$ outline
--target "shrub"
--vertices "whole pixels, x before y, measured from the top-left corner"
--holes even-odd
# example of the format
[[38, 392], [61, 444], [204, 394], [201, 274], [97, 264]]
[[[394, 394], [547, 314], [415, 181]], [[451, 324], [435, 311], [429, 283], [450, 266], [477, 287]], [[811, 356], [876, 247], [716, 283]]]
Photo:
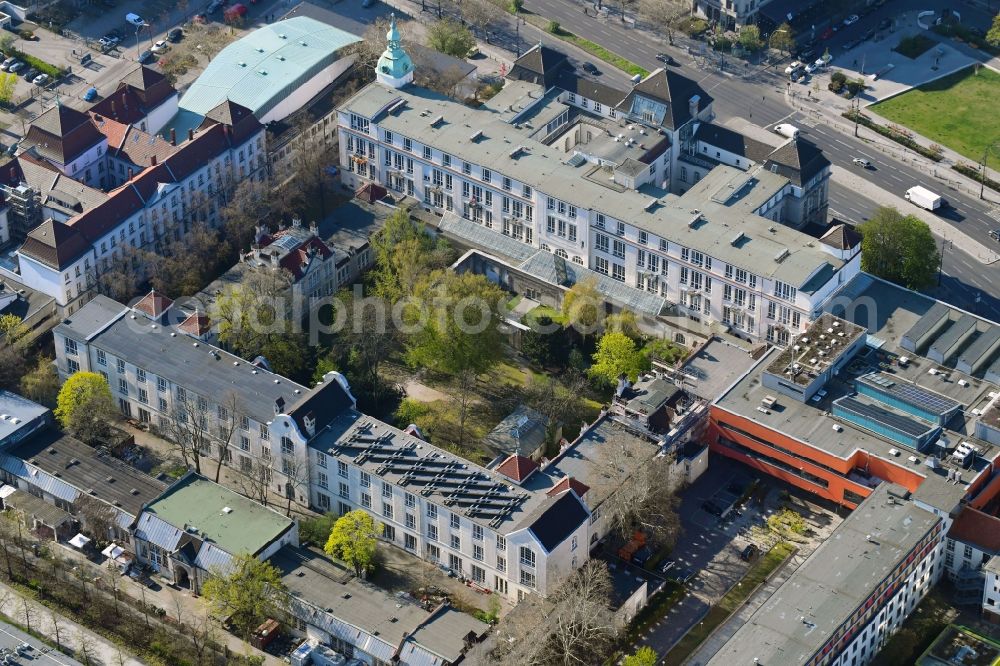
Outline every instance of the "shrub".
[[552, 20], [547, 24], [546, 31], [552, 34], [557, 35], [560, 33], [561, 29], [560, 23], [556, 21]]
[[828, 89], [833, 92], [839, 94], [843, 89], [845, 85], [843, 81], [839, 81], [831, 79], [831, 81], [828, 85]]
[[838, 70], [832, 73], [831, 77], [831, 81], [839, 83], [842, 87], [847, 81], [847, 76], [843, 72]]
[[859, 79], [847, 81], [846, 85], [849, 93], [852, 97], [856, 95], [865, 89], [865, 85], [864, 80], [859, 78]]
[[952, 169], [968, 177], [978, 183], [983, 183], [988, 187], [996, 191], [1000, 192], [1000, 183], [987, 177], [984, 181], [982, 172], [979, 166], [961, 163], [952, 166]]
[[708, 30], [708, 24], [705, 20], [689, 16], [682, 20], [677, 25], [678, 29], [691, 37], [696, 37], [702, 34]]
[[884, 136], [936, 162], [942, 161], [942, 154], [915, 141], [907, 130], [894, 126], [886, 126], [876, 123], [863, 114], [852, 109], [842, 114], [845, 118], [863, 125]]
[[18, 33], [21, 39], [28, 41], [33, 41], [35, 37], [33, 32], [29, 30], [22, 30]]
[[427, 416], [431, 412], [431, 408], [427, 404], [408, 398], [402, 400], [396, 411], [395, 416], [396, 423], [403, 428], [407, 427], [410, 423], [417, 423], [423, 417]]
[[893, 50], [911, 59], [915, 59], [934, 46], [935, 42], [924, 35], [918, 34], [901, 39], [897, 45]]

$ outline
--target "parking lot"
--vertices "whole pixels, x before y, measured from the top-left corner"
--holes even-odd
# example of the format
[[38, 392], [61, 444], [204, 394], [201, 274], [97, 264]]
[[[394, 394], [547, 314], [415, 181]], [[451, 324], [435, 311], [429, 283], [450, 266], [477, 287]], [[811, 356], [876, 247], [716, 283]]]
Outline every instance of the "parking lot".
[[56, 664], [64, 666], [83, 666], [80, 662], [48, 646], [26, 633], [4, 621], [0, 621], [0, 663], [11, 664], [36, 664], [40, 666], [50, 666]]

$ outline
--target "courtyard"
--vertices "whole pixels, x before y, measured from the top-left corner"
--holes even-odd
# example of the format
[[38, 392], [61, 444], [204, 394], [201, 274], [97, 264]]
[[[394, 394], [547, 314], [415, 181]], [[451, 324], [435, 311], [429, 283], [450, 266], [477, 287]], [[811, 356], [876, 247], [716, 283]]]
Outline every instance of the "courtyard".
[[[973, 66], [912, 89], [870, 107], [874, 112], [927, 138], [959, 153], [974, 163], [980, 163], [986, 147], [1000, 140], [995, 118], [996, 99], [1000, 94], [1000, 73], [986, 67]], [[1000, 169], [1000, 148], [989, 157], [990, 168]]]

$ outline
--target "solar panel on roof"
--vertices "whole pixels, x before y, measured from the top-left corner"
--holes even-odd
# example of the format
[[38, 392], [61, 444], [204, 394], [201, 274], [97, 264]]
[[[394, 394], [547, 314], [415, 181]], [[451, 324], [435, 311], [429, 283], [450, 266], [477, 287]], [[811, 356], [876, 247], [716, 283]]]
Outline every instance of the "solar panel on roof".
[[862, 402], [849, 396], [837, 400], [834, 404], [845, 412], [861, 417], [900, 433], [915, 438], [919, 438], [934, 429], [929, 425], [869, 403]]
[[961, 403], [945, 396], [906, 382], [896, 382], [878, 373], [861, 376], [858, 381], [879, 387], [886, 394], [914, 407], [939, 416], [943, 416], [961, 407]]

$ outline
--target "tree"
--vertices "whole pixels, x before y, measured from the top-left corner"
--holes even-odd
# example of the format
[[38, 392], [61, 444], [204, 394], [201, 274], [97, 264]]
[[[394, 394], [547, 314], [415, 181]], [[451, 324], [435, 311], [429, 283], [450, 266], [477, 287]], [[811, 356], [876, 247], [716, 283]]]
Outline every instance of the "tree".
[[687, 358], [688, 350], [684, 347], [665, 339], [657, 339], [649, 342], [642, 348], [641, 352], [647, 363], [651, 365], [653, 360], [659, 361], [668, 365], [674, 365]]
[[627, 8], [634, 6], [637, 0], [617, 0], [619, 6], [620, 16], [621, 23], [625, 23], [626, 19], [625, 15]]
[[288, 593], [279, 570], [268, 562], [261, 562], [252, 555], [246, 553], [235, 556], [227, 567], [214, 569], [202, 587], [202, 595], [217, 615], [228, 617], [244, 639], [265, 619], [281, 614], [287, 607]]
[[795, 42], [794, 31], [788, 22], [784, 22], [776, 30], [770, 34], [769, 43], [770, 48], [778, 50], [789, 54], [795, 46]]
[[508, 4], [508, 11], [516, 16], [519, 12], [523, 10], [524, 3], [523, 0], [510, 0]]
[[664, 32], [668, 41], [672, 46], [677, 23], [682, 18], [690, 13], [690, 8], [681, 3], [670, 0], [639, 0], [638, 14], [656, 28]]
[[[462, 4], [462, 17], [472, 29], [481, 31], [487, 44], [490, 44], [490, 26], [501, 19], [501, 9], [495, 4], [489, 0], [468, 0]], [[465, 53], [461, 54], [464, 58]]]
[[81, 494], [74, 502], [74, 507], [81, 518], [89, 533], [94, 539], [97, 544], [102, 545], [109, 543], [112, 538], [112, 530], [117, 525], [118, 513], [113, 506], [102, 500], [86, 494]]
[[423, 225], [411, 220], [408, 209], [399, 209], [387, 218], [382, 228], [371, 240], [374, 257], [374, 268], [370, 271], [375, 295], [394, 303], [404, 297], [412, 295], [416, 284], [433, 270], [447, 267], [455, 254], [445, 239], [436, 240], [427, 234]]
[[476, 40], [468, 28], [451, 19], [446, 18], [435, 22], [427, 29], [427, 45], [440, 52], [460, 58], [465, 58], [467, 54], [476, 44]]
[[293, 456], [283, 456], [281, 466], [281, 471], [285, 478], [285, 482], [284, 486], [286, 503], [286, 516], [291, 517], [291, 505], [302, 488], [308, 484], [308, 467], [297, 458]]
[[671, 548], [676, 542], [682, 528], [678, 515], [679, 499], [677, 495], [678, 484], [672, 477], [671, 470], [673, 459], [667, 456], [658, 456], [659, 448], [655, 442], [632, 438], [620, 446], [605, 448], [602, 454], [602, 468], [609, 471], [599, 480], [601, 494], [607, 497], [602, 506], [601, 512], [608, 522], [609, 531], [624, 542], [637, 530], [642, 530], [653, 543]]
[[0, 316], [0, 334], [4, 339], [5, 344], [19, 348], [23, 348], [28, 343], [27, 336], [31, 331], [30, 327], [24, 324], [22, 318], [13, 314], [4, 314]]
[[880, 206], [869, 220], [858, 227], [862, 235], [862, 270], [908, 288], [919, 290], [932, 284], [940, 265], [940, 257], [936, 243], [927, 224], [913, 215], [902, 215], [896, 208]]
[[16, 391], [27, 369], [27, 361], [25, 351], [12, 346], [4, 346], [0, 345], [0, 389]]
[[585, 342], [588, 335], [597, 331], [604, 317], [605, 307], [605, 298], [598, 289], [596, 278], [587, 278], [575, 283], [563, 296], [561, 309], [566, 323], [580, 334]]
[[433, 273], [416, 288], [415, 296], [420, 303], [423, 322], [414, 322], [412, 311], [408, 324], [420, 327], [407, 339], [406, 354], [409, 364], [452, 375], [458, 382], [460, 414], [459, 446], [463, 445], [471, 389], [477, 377], [493, 369], [502, 358], [505, 339], [499, 305], [506, 302], [506, 293], [482, 275], [441, 270]]
[[641, 342], [644, 336], [638, 325], [638, 321], [634, 312], [630, 310], [622, 310], [618, 312], [610, 315], [605, 318], [604, 327], [604, 331], [617, 331], [623, 333], [638, 343]]
[[270, 487], [272, 472], [272, 466], [255, 458], [245, 457], [239, 467], [240, 475], [236, 478], [236, 483], [240, 491], [249, 498], [265, 506], [269, 506]]
[[217, 405], [217, 434], [218, 444], [216, 448], [217, 454], [216, 460], [217, 464], [214, 480], [218, 484], [222, 467], [230, 461], [231, 457], [230, 446], [241, 421], [243, 407], [238, 395], [235, 391], [230, 391], [224, 399]]
[[35, 368], [23, 376], [20, 381], [21, 393], [26, 397], [36, 402], [51, 408], [56, 406], [60, 386], [60, 382], [54, 362], [51, 358], [40, 356], [37, 360]]
[[331, 153], [326, 141], [324, 132], [312, 133], [314, 123], [313, 118], [305, 111], [296, 117], [293, 128], [294, 138], [290, 144], [292, 154], [288, 164], [288, 173], [281, 185], [285, 205], [291, 210], [296, 210], [303, 214], [312, 213], [323, 219], [327, 213], [327, 192], [332, 178], [326, 169], [332, 164]]
[[461, 99], [461, 89], [463, 84], [470, 82], [469, 75], [458, 65], [452, 65], [444, 69], [435, 68], [431, 50], [426, 50], [413, 51], [411, 57], [414, 61], [415, 83], [419, 86], [433, 90], [449, 97]]
[[289, 330], [288, 315], [292, 308], [292, 275], [283, 269], [276, 270], [268, 267], [254, 267], [244, 272], [243, 278], [240, 283], [226, 286], [216, 299], [209, 315], [210, 319], [218, 325], [220, 343], [236, 355], [251, 359], [262, 353], [264, 348], [275, 341], [280, 352], [280, 342]]
[[631, 381], [635, 381], [638, 375], [647, 368], [645, 361], [634, 341], [622, 332], [614, 331], [608, 331], [599, 340], [596, 351], [593, 356], [593, 364], [589, 371], [590, 376], [603, 381], [607, 384], [614, 385], [624, 373]]
[[[345, 323], [335, 343], [340, 358], [346, 359], [347, 372], [353, 392], [360, 400], [364, 399], [370, 409], [363, 410], [377, 412], [382, 398], [388, 390], [387, 382], [380, 374], [381, 363], [396, 349], [399, 341], [399, 330], [389, 318], [393, 305], [387, 300], [376, 296], [357, 298], [360, 294], [359, 290], [352, 295], [344, 293], [338, 300], [346, 315]], [[324, 368], [324, 373], [335, 369], [335, 364]], [[313, 380], [322, 380], [322, 373]]]
[[565, 328], [555, 323], [549, 315], [540, 315], [534, 319], [529, 330], [522, 333], [521, 346], [521, 354], [531, 362], [541, 368], [545, 368], [554, 366], [561, 367], [566, 365], [570, 344]]
[[759, 50], [763, 45], [758, 26], [751, 24], [743, 26], [740, 30], [738, 37], [739, 44], [747, 51], [752, 52]]
[[328, 512], [314, 518], [304, 518], [299, 521], [299, 533], [300, 541], [315, 544], [325, 544], [329, 537], [337, 518], [335, 514]]
[[651, 648], [647, 646], [642, 646], [634, 654], [626, 656], [622, 662], [622, 666], [656, 666], [659, 660], [659, 655]]
[[372, 569], [377, 547], [378, 525], [369, 514], [359, 508], [349, 512], [336, 521], [324, 546], [324, 552], [343, 561], [352, 567], [359, 578]]
[[993, 19], [991, 26], [986, 35], [986, 39], [987, 43], [995, 47], [1000, 47], [1000, 12]]
[[4, 72], [0, 74], [0, 104], [9, 104], [12, 102], [16, 84], [17, 82], [17, 76], [14, 74]]
[[254, 242], [258, 226], [267, 220], [278, 209], [280, 198], [272, 195], [270, 182], [251, 179], [244, 179], [237, 185], [228, 203], [220, 209], [219, 214], [225, 228], [227, 239], [237, 250], [242, 250]]
[[77, 372], [68, 378], [57, 396], [55, 415], [63, 427], [87, 443], [94, 443], [108, 434], [111, 422], [117, 415], [113, 397], [106, 381], [101, 375], [91, 372]]
[[202, 458], [211, 455], [213, 438], [210, 433], [207, 399], [187, 392], [173, 396], [168, 418], [155, 428], [176, 446], [185, 466], [194, 469], [198, 474], [202, 473], [201, 466]]

